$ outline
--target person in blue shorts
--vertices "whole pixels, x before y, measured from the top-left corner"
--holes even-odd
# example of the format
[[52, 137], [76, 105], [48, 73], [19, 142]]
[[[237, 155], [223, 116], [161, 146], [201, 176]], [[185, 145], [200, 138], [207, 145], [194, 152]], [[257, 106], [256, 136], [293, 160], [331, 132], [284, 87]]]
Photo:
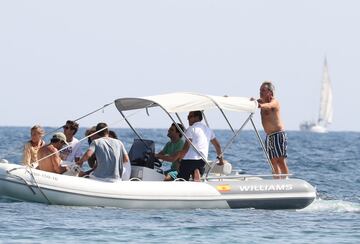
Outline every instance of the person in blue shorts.
[[[265, 142], [266, 149], [273, 167], [273, 173], [277, 175], [278, 174], [289, 174], [289, 172], [286, 161], [287, 155], [287, 136], [285, 132], [285, 128], [280, 116], [280, 105], [278, 101], [274, 96], [275, 88], [271, 81], [266, 81], [261, 84], [260, 90], [260, 98], [256, 100], [260, 109], [262, 124], [265, 132], [267, 136]], [[276, 176], [276, 178], [282, 178], [277, 176]]]

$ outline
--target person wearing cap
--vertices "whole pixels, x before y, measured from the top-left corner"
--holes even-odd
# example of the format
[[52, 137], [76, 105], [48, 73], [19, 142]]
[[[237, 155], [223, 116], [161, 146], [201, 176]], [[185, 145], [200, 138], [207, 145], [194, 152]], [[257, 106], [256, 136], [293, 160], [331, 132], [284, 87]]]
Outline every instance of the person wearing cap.
[[43, 139], [42, 138], [44, 134], [44, 131], [42, 127], [38, 125], [34, 125], [31, 129], [30, 131], [31, 135], [31, 140], [27, 142], [24, 146], [23, 153], [23, 159], [22, 161], [23, 165], [29, 166], [31, 167], [36, 163], [38, 159], [37, 155], [38, 151], [41, 147], [45, 145], [45, 143]]
[[79, 159], [82, 155], [81, 149], [81, 145], [75, 135], [78, 131], [79, 125], [77, 122], [71, 120], [67, 120], [64, 126], [63, 125], [64, 134], [66, 137], [67, 147], [63, 150], [60, 153], [61, 158], [66, 161], [71, 162], [75, 162], [79, 160]]
[[62, 132], [58, 132], [53, 135], [50, 141], [50, 143], [40, 148], [37, 155], [38, 157], [38, 169], [49, 172], [61, 174], [68, 170], [68, 166], [62, 166], [59, 151], [64, 145], [67, 145], [66, 138], [66, 137]]
[[80, 159], [77, 164], [81, 166], [86, 161], [94, 154], [96, 155], [96, 160], [97, 164], [95, 169], [90, 175], [90, 177], [106, 179], [114, 179], [118, 180], [122, 179], [123, 164], [129, 163], [129, 158], [125, 148], [123, 144], [120, 140], [109, 137], [109, 132], [108, 127], [106, 123], [98, 123], [96, 127], [97, 134], [99, 138], [92, 141], [88, 149], [85, 153]]

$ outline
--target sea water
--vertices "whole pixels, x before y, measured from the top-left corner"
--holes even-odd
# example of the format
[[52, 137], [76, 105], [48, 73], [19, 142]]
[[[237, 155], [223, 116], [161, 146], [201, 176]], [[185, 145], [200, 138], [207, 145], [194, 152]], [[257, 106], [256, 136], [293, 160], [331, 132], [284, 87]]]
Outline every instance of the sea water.
[[[73, 207], [22, 202], [0, 197], [0, 243], [201, 243], [360, 243], [360, 132], [332, 132], [325, 134], [318, 134], [288, 131], [288, 165], [293, 177], [304, 179], [316, 187], [318, 194], [317, 199], [307, 208], [300, 210], [211, 209], [173, 210], [169, 209], [155, 210], [133, 210], [114, 208], [92, 207]], [[231, 162], [234, 168], [243, 170], [249, 174], [268, 174], [270, 170], [260, 146], [253, 131], [244, 131], [225, 151], [225, 158]], [[1, 127], [0, 132], [0, 158], [5, 158], [11, 162], [20, 162], [23, 143], [29, 139], [29, 128], [11, 127]], [[165, 129], [144, 129], [139, 131], [145, 139], [153, 139], [156, 144], [156, 150], [160, 151], [167, 139]], [[115, 129], [129, 151], [134, 136], [129, 129]], [[223, 147], [232, 136], [230, 131], [216, 130], [215, 132]], [[214, 150], [210, 149], [210, 158], [215, 158]], [[81, 130], [77, 133], [81, 138], [85, 131]], [[83, 150], [88, 146], [84, 141]]]

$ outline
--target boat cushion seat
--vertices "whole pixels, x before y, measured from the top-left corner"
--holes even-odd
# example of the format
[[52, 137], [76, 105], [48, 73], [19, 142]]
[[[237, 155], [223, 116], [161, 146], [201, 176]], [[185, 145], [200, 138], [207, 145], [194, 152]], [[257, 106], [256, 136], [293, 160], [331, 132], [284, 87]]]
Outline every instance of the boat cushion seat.
[[[224, 160], [224, 164], [222, 165], [215, 164], [211, 170], [210, 169], [210, 173], [218, 174], [223, 175], [227, 175], [231, 174], [232, 170], [232, 165], [226, 160]], [[209, 166], [206, 165], [205, 170], [206, 173], [209, 167]]]

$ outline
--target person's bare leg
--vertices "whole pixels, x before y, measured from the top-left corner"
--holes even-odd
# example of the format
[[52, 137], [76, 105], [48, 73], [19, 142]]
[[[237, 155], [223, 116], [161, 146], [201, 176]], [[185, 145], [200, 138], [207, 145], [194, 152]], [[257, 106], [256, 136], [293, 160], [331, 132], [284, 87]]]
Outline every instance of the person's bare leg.
[[199, 182], [200, 182], [201, 176], [199, 169], [195, 169], [194, 172], [194, 178], [193, 176], [194, 180], [194, 181]]
[[173, 181], [173, 178], [168, 174], [164, 177], [164, 181]]
[[282, 173], [281, 172], [278, 162], [278, 160], [274, 158], [272, 160], [271, 158], [271, 162], [273, 167], [274, 172], [272, 173], [276, 175], [272, 178], [277, 179], [281, 178], [277, 175]]
[[[289, 174], [289, 171], [287, 166], [286, 159], [283, 157], [282, 157], [278, 159], [278, 164], [281, 174]], [[287, 176], [282, 177], [285, 178], [287, 178]]]

